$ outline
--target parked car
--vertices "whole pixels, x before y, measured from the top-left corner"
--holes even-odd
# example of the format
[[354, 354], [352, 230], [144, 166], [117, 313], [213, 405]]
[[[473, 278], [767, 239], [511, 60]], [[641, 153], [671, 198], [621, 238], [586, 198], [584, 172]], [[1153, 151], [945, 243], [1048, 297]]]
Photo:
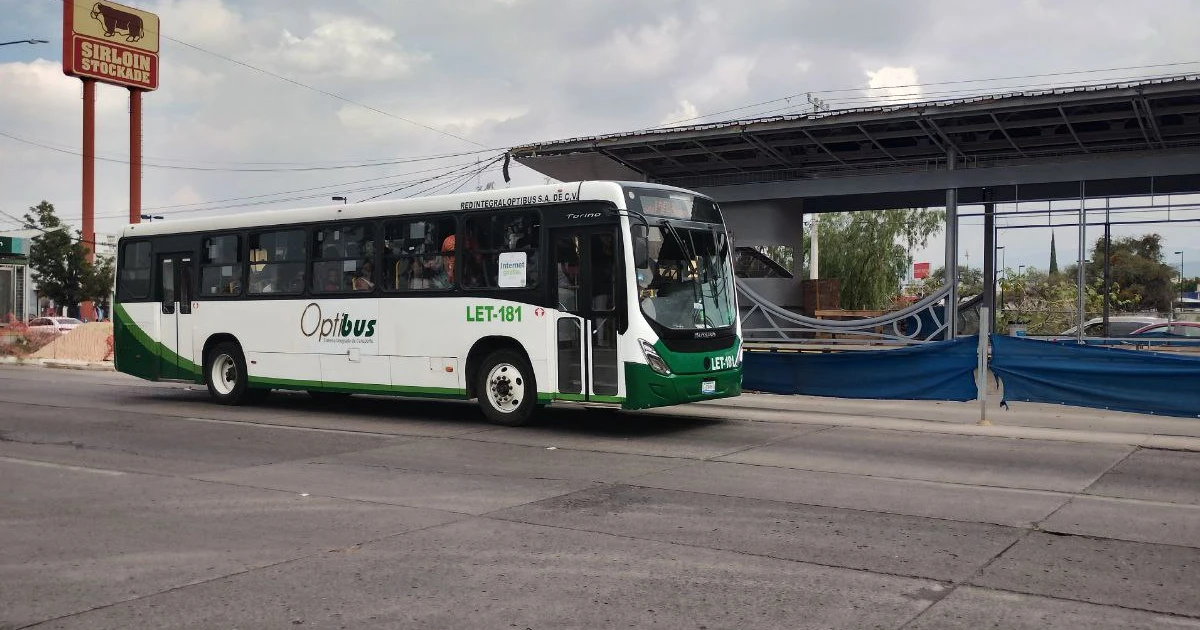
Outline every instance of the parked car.
[[34, 332], [48, 332], [65, 333], [84, 323], [77, 319], [68, 317], [40, 317], [32, 320], [28, 327], [29, 331]]
[[1158, 323], [1142, 327], [1132, 332], [1129, 336], [1134, 337], [1181, 337], [1192, 338], [1200, 340], [1200, 322], [1182, 321], [1176, 321], [1168, 323]]
[[[1109, 317], [1109, 333], [1106, 337], [1127, 337], [1135, 331], [1144, 327], [1157, 324], [1167, 323], [1168, 320], [1154, 316], [1140, 315], [1119, 315]], [[1105, 337], [1104, 330], [1104, 319], [1098, 316], [1085, 322], [1083, 332], [1085, 337]], [[1074, 337], [1078, 328], [1073, 326], [1060, 334], [1060, 336]]]

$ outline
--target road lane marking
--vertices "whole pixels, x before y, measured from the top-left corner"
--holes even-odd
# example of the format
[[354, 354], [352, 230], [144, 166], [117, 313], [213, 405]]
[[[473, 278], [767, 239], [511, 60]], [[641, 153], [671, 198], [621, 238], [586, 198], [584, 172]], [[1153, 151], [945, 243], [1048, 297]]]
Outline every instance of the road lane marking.
[[114, 476], [121, 476], [126, 473], [120, 471], [92, 468], [75, 466], [63, 464], [3, 456], [0, 456], [0, 462], [4, 462], [29, 465], [67, 470], [75, 472], [82, 472]]

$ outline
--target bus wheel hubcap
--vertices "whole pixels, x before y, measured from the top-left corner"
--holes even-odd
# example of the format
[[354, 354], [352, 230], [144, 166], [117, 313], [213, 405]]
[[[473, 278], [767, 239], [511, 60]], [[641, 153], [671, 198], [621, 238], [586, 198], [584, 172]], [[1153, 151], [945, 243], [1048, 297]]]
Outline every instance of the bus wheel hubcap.
[[213, 364], [211, 375], [211, 380], [216, 390], [221, 394], [226, 395], [232, 392], [237, 382], [237, 366], [233, 358], [226, 354], [222, 354], [217, 357]]
[[494, 367], [489, 373], [487, 380], [487, 395], [493, 407], [501, 412], [510, 413], [518, 409], [524, 398], [524, 380], [518, 369], [511, 364], [503, 363]]

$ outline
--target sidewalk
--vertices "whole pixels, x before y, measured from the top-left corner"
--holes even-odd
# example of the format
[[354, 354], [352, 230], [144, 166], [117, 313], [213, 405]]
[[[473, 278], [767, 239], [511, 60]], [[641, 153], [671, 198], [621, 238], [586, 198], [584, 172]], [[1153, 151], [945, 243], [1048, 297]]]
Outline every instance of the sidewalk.
[[1157, 416], [1051, 404], [1011, 402], [1007, 409], [999, 407], [999, 396], [990, 396], [986, 415], [989, 425], [980, 425], [980, 402], [871, 400], [747, 393], [739, 397], [703, 402], [688, 406], [688, 414], [753, 420], [938, 433], [1133, 445], [1154, 448], [1200, 451], [1200, 418]]
[[0, 365], [27, 365], [54, 368], [105, 371], [115, 371], [113, 361], [103, 361], [95, 362], [67, 359], [39, 358], [29, 357], [23, 358], [8, 356], [0, 356]]

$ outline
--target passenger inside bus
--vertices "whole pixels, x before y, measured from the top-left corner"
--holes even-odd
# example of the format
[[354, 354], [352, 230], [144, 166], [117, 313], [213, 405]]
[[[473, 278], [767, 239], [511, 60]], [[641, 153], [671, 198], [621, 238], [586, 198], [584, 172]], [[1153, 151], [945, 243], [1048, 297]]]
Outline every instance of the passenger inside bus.
[[338, 291], [342, 290], [341, 280], [341, 275], [336, 268], [329, 267], [326, 272], [324, 282], [322, 286], [322, 291]]
[[255, 271], [253, 265], [251, 268], [250, 292], [254, 294], [269, 293], [277, 291], [275, 277], [275, 269], [273, 265], [271, 266], [264, 266], [265, 268], [260, 271]]
[[373, 265], [371, 261], [367, 259], [362, 265], [358, 272], [352, 280], [352, 289], [356, 291], [368, 291], [374, 289], [373, 272]]
[[443, 254], [443, 264], [448, 282], [453, 284], [455, 280], [455, 261], [456, 239], [455, 235], [451, 234], [444, 239], [442, 243], [441, 250]]
[[[471, 233], [466, 233], [463, 261], [464, 265], [462, 282], [464, 287], [475, 287], [482, 286], [482, 278], [483, 264], [477, 241]], [[446, 270], [447, 281], [452, 285], [456, 280], [455, 252], [457, 243], [455, 235], [451, 234], [443, 242], [441, 249], [443, 256], [443, 264]]]
[[569, 260], [559, 264], [558, 273], [558, 300], [560, 309], [573, 312], [578, 310], [579, 272], [578, 260]]
[[434, 283], [427, 272], [425, 261], [418, 257], [413, 257], [407, 275], [407, 288], [414, 290], [418, 290], [435, 288]]

